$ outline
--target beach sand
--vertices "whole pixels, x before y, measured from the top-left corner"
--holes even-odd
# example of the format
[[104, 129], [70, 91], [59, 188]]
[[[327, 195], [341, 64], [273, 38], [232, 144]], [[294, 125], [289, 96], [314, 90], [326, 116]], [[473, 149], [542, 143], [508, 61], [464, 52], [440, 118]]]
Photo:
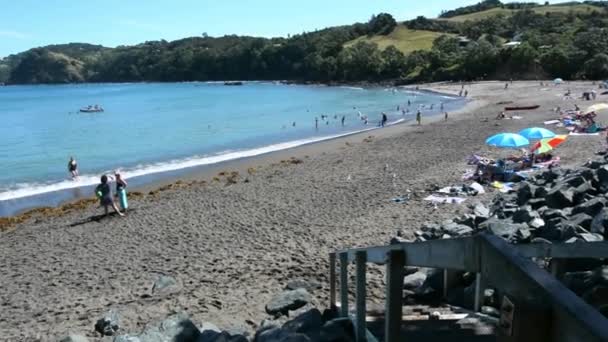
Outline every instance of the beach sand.
[[[434, 208], [422, 200], [430, 187], [462, 184], [461, 177], [466, 168], [465, 158], [474, 152], [495, 156], [504, 152], [484, 146], [485, 138], [495, 133], [542, 125], [543, 121], [554, 118], [553, 107], [573, 108], [573, 100], [564, 101], [561, 96], [569, 88], [577, 95], [592, 88], [591, 82], [540, 87], [538, 82], [515, 82], [505, 91], [503, 82], [486, 82], [467, 85], [472, 101], [459, 113], [450, 113], [449, 120], [424, 118], [422, 127], [405, 124], [218, 166], [202, 174], [192, 174], [178, 184], [164, 187], [162, 191], [146, 189], [145, 194], [131, 201], [132, 210], [123, 218], [113, 216], [97, 220], [103, 209], [89, 205], [57, 215], [34, 214], [24, 222], [10, 226], [0, 233], [0, 341], [38, 340], [52, 341], [71, 332], [83, 334], [98, 340], [93, 329], [95, 321], [111, 308], [121, 313], [121, 333], [138, 333], [147, 323], [181, 311], [189, 313], [195, 322], [209, 321], [225, 329], [243, 329], [251, 331], [266, 317], [264, 307], [273, 295], [280, 292], [291, 279], [318, 280], [324, 288], [313, 293], [315, 306], [325, 307], [328, 301], [328, 253], [342, 248], [386, 244], [399, 230], [409, 236], [425, 222], [443, 220], [467, 211], [467, 205], [492, 197], [469, 198], [462, 205], [448, 204]], [[579, 165], [604, 146], [604, 136], [571, 138], [557, 150], [564, 166]], [[512, 100], [517, 104], [540, 104], [541, 109], [510, 114], [523, 116], [521, 120], [494, 120], [504, 106], [495, 103]], [[380, 268], [372, 268], [367, 287], [370, 303], [383, 303], [383, 275]], [[152, 292], [153, 281], [159, 275], [168, 275], [177, 279], [177, 285], [167, 291]], [[460, 90], [460, 85], [434, 84], [420, 87], [455, 94]], [[406, 204], [392, 203], [390, 198], [411, 193], [413, 198]], [[576, 100], [582, 108], [593, 103]], [[606, 96], [599, 96], [596, 102], [607, 101]], [[605, 121], [605, 115], [599, 115], [599, 122]]]

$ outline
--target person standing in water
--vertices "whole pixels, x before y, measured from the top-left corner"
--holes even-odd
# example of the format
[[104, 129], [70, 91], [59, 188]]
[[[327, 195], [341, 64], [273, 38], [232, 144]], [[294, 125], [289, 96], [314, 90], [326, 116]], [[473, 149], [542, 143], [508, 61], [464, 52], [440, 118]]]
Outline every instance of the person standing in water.
[[341, 125], [344, 126], [345, 124], [345, 115], [343, 115], [341, 119]]
[[100, 181], [102, 182], [95, 188], [95, 193], [97, 197], [100, 201], [100, 205], [104, 207], [104, 216], [108, 216], [108, 208], [110, 205], [119, 216], [124, 216], [124, 214], [120, 211], [112, 197], [111, 189], [108, 183], [108, 175], [102, 175]]
[[315, 117], [315, 129], [318, 129], [318, 117]]
[[128, 208], [127, 196], [126, 192], [127, 182], [122, 178], [121, 174], [117, 171], [116, 173], [115, 171], [116, 190], [116, 194], [118, 197], [120, 206], [124, 213]]
[[419, 126], [420, 124], [421, 126], [421, 113], [419, 109], [416, 115], [416, 120]]
[[385, 112], [383, 112], [382, 115], [381, 123], [381, 127], [384, 127], [388, 120], [387, 116]]
[[71, 175], [73, 180], [77, 179], [79, 176], [78, 170], [78, 166], [76, 160], [71, 156], [69, 161], [68, 164], [68, 171], [69, 171]]

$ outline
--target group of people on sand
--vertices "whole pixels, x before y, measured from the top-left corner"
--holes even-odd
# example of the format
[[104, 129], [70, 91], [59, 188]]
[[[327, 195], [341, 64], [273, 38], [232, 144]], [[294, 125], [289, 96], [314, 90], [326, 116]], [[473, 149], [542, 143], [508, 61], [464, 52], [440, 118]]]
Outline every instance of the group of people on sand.
[[[124, 212], [128, 209], [128, 205], [126, 193], [127, 183], [125, 179], [121, 175], [119, 171], [115, 171], [114, 177], [103, 174], [100, 179], [100, 184], [96, 185], [94, 193], [100, 202], [100, 206], [104, 206], [104, 213], [107, 217], [110, 205], [119, 216], [124, 216]], [[73, 156], [71, 156], [68, 163], [68, 170], [73, 180], [77, 180], [79, 177], [78, 166], [77, 162]], [[116, 184], [116, 190], [113, 197], [109, 180], [114, 180]], [[118, 205], [114, 197], [115, 196], [119, 198]]]

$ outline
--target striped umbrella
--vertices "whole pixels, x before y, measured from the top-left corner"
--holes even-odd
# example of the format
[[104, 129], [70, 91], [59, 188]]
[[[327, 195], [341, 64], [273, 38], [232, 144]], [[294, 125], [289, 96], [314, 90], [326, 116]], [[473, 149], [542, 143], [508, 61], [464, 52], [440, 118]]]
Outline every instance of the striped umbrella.
[[539, 154], [548, 152], [552, 150], [556, 147], [563, 143], [567, 139], [568, 135], [559, 135], [555, 137], [543, 139], [534, 144], [531, 150], [534, 151], [535, 154]]

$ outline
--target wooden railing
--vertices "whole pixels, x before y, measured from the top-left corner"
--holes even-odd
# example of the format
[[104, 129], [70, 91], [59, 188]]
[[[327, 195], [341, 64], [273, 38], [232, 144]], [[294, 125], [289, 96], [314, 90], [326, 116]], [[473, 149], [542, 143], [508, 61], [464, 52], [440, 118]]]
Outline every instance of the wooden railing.
[[498, 340], [506, 341], [608, 341], [608, 320], [568, 289], [558, 280], [528, 258], [553, 258], [557, 260], [576, 258], [608, 258], [608, 242], [511, 245], [493, 235], [482, 234], [472, 237], [351, 249], [330, 253], [330, 305], [336, 308], [336, 262], [340, 260], [340, 316], [349, 317], [348, 288], [348, 265], [354, 262], [356, 267], [355, 317], [357, 341], [364, 341], [366, 329], [366, 263], [386, 265], [387, 281], [386, 285], [385, 340], [389, 342], [401, 341], [403, 278], [404, 266], [439, 268], [444, 270], [444, 295], [447, 295], [447, 281], [448, 271], [464, 271], [476, 273], [474, 309], [479, 312], [481, 294], [487, 283], [496, 289], [503, 301], [501, 322], [498, 331]]

